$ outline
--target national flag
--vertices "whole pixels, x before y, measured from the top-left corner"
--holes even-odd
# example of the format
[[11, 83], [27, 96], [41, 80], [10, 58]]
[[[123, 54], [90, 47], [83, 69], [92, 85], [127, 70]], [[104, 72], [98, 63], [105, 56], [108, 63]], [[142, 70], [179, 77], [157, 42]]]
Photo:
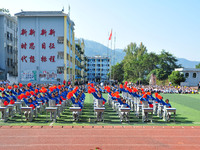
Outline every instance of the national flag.
[[112, 29], [109, 37], [109, 40], [111, 40], [112, 36]]

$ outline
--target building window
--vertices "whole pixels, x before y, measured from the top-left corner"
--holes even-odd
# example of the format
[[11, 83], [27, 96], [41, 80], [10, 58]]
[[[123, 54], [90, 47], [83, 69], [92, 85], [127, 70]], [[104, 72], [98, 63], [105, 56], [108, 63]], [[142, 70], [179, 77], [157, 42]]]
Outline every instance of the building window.
[[193, 78], [196, 78], [196, 75], [198, 74], [194, 73], [193, 74]]
[[64, 37], [58, 37], [57, 40], [58, 45], [59, 44], [63, 44], [64, 42]]
[[10, 35], [8, 31], [7, 33], [7, 40], [11, 39], [10, 38]]
[[13, 41], [13, 36], [11, 32], [10, 35], [10, 41]]
[[185, 77], [188, 78], [189, 77], [189, 73], [185, 73]]
[[11, 46], [7, 45], [7, 53], [9, 53], [9, 47]]
[[57, 74], [63, 74], [64, 72], [64, 67], [57, 67]]
[[57, 59], [64, 59], [64, 52], [58, 52], [57, 57]]
[[9, 58], [7, 58], [7, 66], [9, 66]]

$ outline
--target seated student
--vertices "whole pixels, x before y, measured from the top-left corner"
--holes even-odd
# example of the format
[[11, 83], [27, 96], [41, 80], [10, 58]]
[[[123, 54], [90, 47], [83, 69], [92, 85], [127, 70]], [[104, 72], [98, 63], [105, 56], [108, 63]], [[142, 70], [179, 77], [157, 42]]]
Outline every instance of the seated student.
[[[97, 93], [92, 93], [93, 95], [97, 100], [97, 107], [102, 108], [100, 107], [105, 107], [103, 105], [107, 102], [106, 99], [103, 98], [101, 92], [100, 91], [96, 94]], [[103, 121], [103, 112], [97, 112], [97, 121]]]
[[[124, 119], [127, 121], [128, 121], [128, 117], [129, 113], [127, 112], [120, 112], [120, 117], [121, 121], [120, 119], [121, 123]], [[122, 98], [121, 101], [123, 102], [119, 105], [121, 105], [121, 108], [130, 108], [130, 107], [126, 102], [126, 100]]]
[[[170, 103], [169, 104], [169, 99], [166, 99], [164, 103], [164, 101], [161, 103], [167, 107], [165, 108], [171, 108], [172, 107]], [[168, 112], [166, 115], [168, 122], [170, 120], [171, 116], [171, 112]]]
[[[80, 110], [81, 112], [83, 107], [81, 103], [82, 102], [80, 102], [78, 97], [76, 98], [75, 99], [73, 106], [74, 107], [80, 107], [81, 108]], [[74, 121], [78, 121], [79, 119], [80, 112], [78, 111], [73, 111], [73, 119]]]
[[172, 107], [170, 103], [169, 104], [169, 99], [166, 99], [164, 105], [166, 105], [167, 108], [171, 108]]
[[40, 93], [38, 93], [37, 98], [37, 102], [42, 102], [42, 105], [39, 106], [42, 107], [38, 110], [40, 110], [40, 113], [45, 110], [45, 101], [43, 97], [42, 97]]
[[37, 100], [38, 102], [42, 102], [42, 105], [45, 104], [45, 101], [42, 97], [40, 93], [38, 93], [37, 96]]
[[[56, 98], [54, 93], [50, 94], [52, 95], [48, 94], [49, 98], [49, 107], [56, 107], [57, 104], [59, 104], [59, 100]], [[56, 119], [56, 113], [54, 112], [50, 112], [50, 117], [52, 121], [52, 116], [54, 116], [55, 121]], [[58, 115], [59, 117], [60, 110], [57, 110]]]
[[59, 100], [59, 104], [61, 104], [63, 101], [61, 97], [62, 97], [62, 91], [60, 89], [59, 93], [61, 94], [58, 94], [58, 92], [55, 93], [55, 97]]
[[16, 89], [15, 91], [15, 95], [19, 95], [23, 93], [19, 90], [21, 89]]
[[[10, 100], [5, 96], [5, 92], [2, 92], [2, 98], [0, 95], [0, 106], [2, 107], [6, 107], [10, 102]], [[2, 111], [2, 115], [1, 118], [3, 119], [5, 114], [4, 113], [6, 112]]]
[[97, 106], [99, 107], [103, 107], [103, 105], [107, 102], [106, 99], [103, 98], [101, 92], [98, 92], [97, 95], [95, 92], [91, 94], [98, 100], [98, 102]]
[[[10, 101], [9, 104], [12, 105], [17, 101], [16, 97], [12, 94], [12, 91], [9, 91], [9, 95], [5, 93], [5, 94]], [[9, 107], [9, 116], [12, 116], [13, 118], [14, 112], [15, 112], [14, 107]]]
[[26, 120], [32, 121], [33, 117], [33, 113], [32, 110], [33, 110], [35, 110], [36, 106], [32, 99], [33, 98], [28, 98], [28, 102], [24, 97], [23, 99], [25, 103], [27, 105], [25, 106], [32, 107], [32, 109], [31, 111], [26, 111], [25, 110], [24, 114], [26, 118]]
[[42, 106], [41, 108], [39, 103], [38, 102], [38, 100], [39, 100], [37, 96], [33, 95], [32, 98], [33, 102], [36, 106], [36, 109], [34, 111], [36, 118], [37, 116], [37, 112], [39, 112], [39, 114], [42, 110]]
[[48, 107], [49, 105], [49, 100], [47, 96], [46, 97], [45, 93], [42, 93], [41, 99], [45, 102], [45, 105], [46, 103]]

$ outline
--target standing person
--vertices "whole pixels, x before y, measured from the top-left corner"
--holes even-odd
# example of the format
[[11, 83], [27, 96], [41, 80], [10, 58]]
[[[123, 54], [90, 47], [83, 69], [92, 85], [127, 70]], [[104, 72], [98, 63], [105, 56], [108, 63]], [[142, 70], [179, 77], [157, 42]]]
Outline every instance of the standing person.
[[64, 79], [63, 84], [66, 85], [66, 80], [65, 81]]
[[199, 80], [198, 87], [198, 91], [200, 91], [200, 82]]

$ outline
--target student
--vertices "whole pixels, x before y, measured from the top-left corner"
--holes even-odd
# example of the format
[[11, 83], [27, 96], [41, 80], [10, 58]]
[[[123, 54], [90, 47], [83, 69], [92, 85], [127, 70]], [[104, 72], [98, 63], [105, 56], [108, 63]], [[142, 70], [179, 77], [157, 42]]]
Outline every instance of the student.
[[75, 111], [71, 112], [73, 113], [73, 119], [74, 121], [78, 121], [79, 120], [80, 112], [81, 112], [83, 107], [80, 101], [79, 100], [78, 96], [77, 99], [76, 97], [73, 105], [73, 107], [80, 107], [81, 108], [79, 113], [79, 111]]
[[46, 97], [45, 93], [42, 93], [41, 99], [45, 102], [45, 105], [46, 103], [48, 107], [49, 105], [49, 100], [47, 96]]
[[26, 120], [32, 121], [33, 117], [33, 112], [36, 108], [36, 106], [32, 99], [33, 98], [28, 98], [28, 102], [24, 97], [23, 99], [25, 103], [28, 107], [32, 107], [32, 110], [30, 111], [25, 111], [24, 113]]
[[[128, 121], [128, 117], [129, 113], [127, 112], [120, 112], [120, 121], [122, 122], [124, 120]], [[121, 98], [120, 100], [122, 101], [122, 104], [120, 104], [121, 106], [121, 108], [129, 108], [131, 107], [127, 104], [125, 99]]]
[[167, 108], [171, 108], [172, 107], [170, 103], [169, 104], [169, 99], [166, 99], [165, 102], [164, 106], [165, 104]]
[[97, 95], [95, 92], [91, 94], [98, 100], [98, 102], [97, 106], [100, 107], [101, 107], [107, 102], [106, 99], [103, 98], [101, 92], [98, 92]]
[[[5, 96], [5, 92], [2, 92], [2, 98], [0, 95], [0, 101], [1, 107], [6, 107], [10, 102], [10, 100]], [[1, 118], [3, 119], [6, 112], [2, 111], [2, 115]]]

